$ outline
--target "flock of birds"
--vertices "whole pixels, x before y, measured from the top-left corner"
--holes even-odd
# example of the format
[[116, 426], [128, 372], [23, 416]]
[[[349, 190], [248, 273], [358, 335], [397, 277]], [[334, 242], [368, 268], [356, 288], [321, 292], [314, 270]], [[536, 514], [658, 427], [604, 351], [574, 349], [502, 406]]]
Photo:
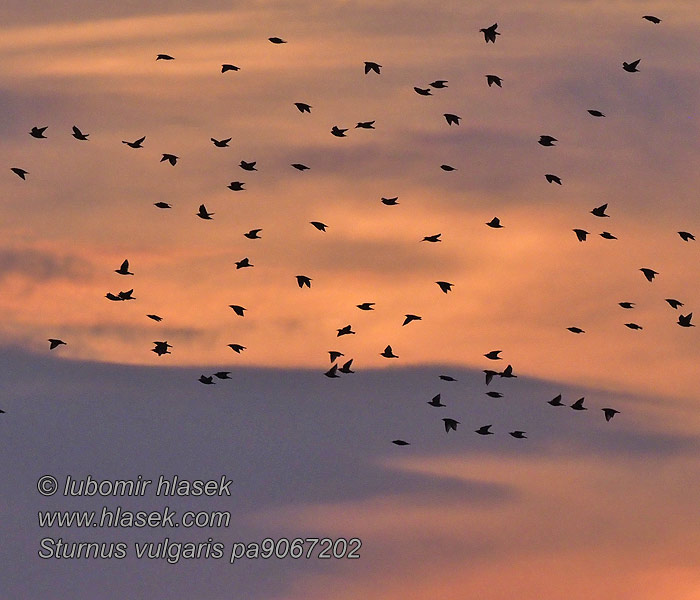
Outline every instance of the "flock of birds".
[[[352, 373], [353, 358], [340, 362], [344, 354], [337, 350], [330, 350], [329, 354], [332, 365], [323, 375], [332, 379]], [[495, 378], [516, 378], [510, 363], [502, 371], [484, 369], [486, 386]], [[416, 86], [413, 91], [422, 96], [431, 96], [433, 90], [448, 88], [448, 80], [437, 79], [425, 88]], [[114, 302], [134, 301], [133, 288], [125, 291], [106, 292], [105, 298]], [[216, 380], [230, 379], [231, 371], [219, 371], [210, 375], [201, 375], [198, 380], [205, 385], [213, 385]], [[500, 33], [496, 24], [480, 29], [486, 43], [495, 43]], [[152, 351], [159, 357], [170, 353], [172, 346], [167, 340], [153, 342]], [[363, 73], [381, 75], [382, 64], [366, 60]], [[113, 271], [122, 276], [133, 276], [128, 259]], [[558, 139], [549, 135], [541, 135], [537, 143], [546, 147], [555, 146]], [[456, 431], [460, 422], [452, 418], [443, 418], [445, 432]], [[29, 134], [36, 139], [46, 139], [47, 126], [32, 128]], [[623, 62], [622, 67], [626, 72], [637, 73], [641, 58], [630, 62]], [[691, 312], [685, 315], [680, 313], [677, 324], [682, 327], [693, 327]], [[122, 140], [122, 143], [133, 149], [143, 148], [146, 135], [132, 141]], [[211, 220], [215, 214], [201, 204], [196, 214], [200, 219]], [[599, 218], [610, 218], [606, 212], [608, 205], [604, 204], [592, 209], [590, 213]], [[486, 77], [488, 86], [502, 87], [503, 78], [489, 73]], [[297, 274], [296, 279], [299, 288], [311, 288], [312, 278]], [[78, 141], [89, 141], [89, 135], [73, 125], [72, 136]], [[459, 126], [461, 116], [445, 112], [444, 117], [449, 126]], [[176, 154], [163, 153], [161, 161], [176, 167], [179, 158]], [[257, 171], [256, 161], [241, 161], [238, 167], [247, 172]], [[474, 430], [479, 436], [493, 435], [492, 424], [485, 424]], [[232, 138], [209, 138], [216, 148], [226, 148]], [[455, 284], [445, 281], [436, 281], [437, 286], [445, 295], [451, 291]], [[226, 187], [235, 192], [245, 191], [245, 181], [233, 181]], [[329, 133], [336, 137], [345, 137], [349, 129], [334, 125]], [[379, 354], [386, 359], [399, 359], [390, 344]], [[645, 267], [640, 269], [647, 281], [652, 282], [659, 272]], [[441, 394], [436, 394], [427, 404], [434, 408], [442, 408], [446, 406], [441, 400]], [[356, 333], [349, 324], [337, 329], [337, 338]], [[547, 183], [562, 185], [562, 177], [548, 172], [545, 176]], [[296, 101], [294, 105], [300, 113], [311, 113], [312, 105]], [[620, 411], [606, 406], [601, 409], [607, 422]], [[575, 411], [585, 411], [584, 398], [580, 398], [568, 406]], [[578, 228], [573, 230], [579, 242], [585, 242], [590, 232]], [[493, 361], [501, 360], [501, 350], [493, 350], [483, 355], [487, 359]], [[441, 243], [441, 233], [424, 236], [421, 242]], [[13, 166], [10, 170], [23, 180], [27, 180], [28, 170]], [[250, 268], [254, 266], [247, 256], [236, 263], [236, 269]], [[67, 344], [63, 340], [49, 337], [50, 351]], [[527, 439], [526, 431], [516, 429], [508, 432], [514, 439]], [[364, 302], [355, 306], [362, 311], [374, 311], [375, 302]], [[499, 218], [495, 217], [485, 224], [490, 228], [499, 229], [504, 227]], [[233, 303], [230, 307], [237, 316], [243, 317], [247, 308]], [[260, 228], [245, 232], [245, 237], [252, 240], [260, 239]], [[402, 326], [422, 319], [421, 315], [406, 314]], [[355, 128], [374, 129], [375, 120], [358, 122]], [[326, 232], [328, 225], [318, 220], [309, 223], [320, 232]], [[666, 297], [666, 302], [675, 310], [684, 305], [680, 300]], [[221, 73], [241, 70], [238, 66], [231, 64], [222, 64]], [[694, 236], [685, 230], [677, 233], [684, 242], [695, 240]], [[547, 402], [554, 407], [566, 406], [559, 395]], [[380, 199], [384, 205], [393, 206], [398, 205], [398, 197]], [[243, 344], [227, 344], [238, 355], [246, 349]], [[589, 109], [588, 113], [595, 118], [605, 118], [605, 114], [597, 109]], [[627, 311], [634, 308], [635, 302], [623, 301], [618, 305]], [[630, 321], [624, 325], [633, 330], [644, 329], [641, 325]], [[167, 54], [158, 54], [156, 60], [172, 61], [174, 57]], [[309, 170], [309, 166], [293, 162], [292, 167], [301, 171]], [[153, 204], [159, 209], [170, 209], [171, 205], [163, 201]], [[617, 239], [611, 232], [603, 231], [600, 236], [608, 240]], [[658, 25], [662, 20], [647, 14], [643, 18]], [[286, 44], [286, 40], [272, 36], [269, 41], [274, 44]], [[576, 334], [586, 333], [581, 327], [573, 326], [567, 329]], [[486, 395], [492, 398], [501, 398], [504, 394], [489, 390]], [[411, 445], [407, 440], [395, 439], [392, 443], [399, 446]], [[147, 317], [157, 322], [163, 321], [159, 315], [149, 313]], [[452, 382], [457, 380], [448, 375], [439, 375], [440, 380]], [[455, 167], [444, 164], [439, 167], [444, 171], [455, 171]]]
[[[509, 364], [502, 372], [490, 369], [484, 369], [485, 380], [487, 387], [495, 376], [506, 378], [518, 378], [513, 373], [513, 367]], [[456, 431], [460, 422], [452, 418], [443, 418], [444, 427], [447, 434], [451, 430]], [[569, 406], [574, 411], [585, 411], [589, 409], [584, 405], [585, 397], [581, 397]], [[439, 393], [426, 403], [435, 408], [443, 408], [448, 406], [441, 401], [441, 394]], [[473, 431], [482, 436], [495, 434], [491, 429], [493, 424], [486, 424]], [[613, 408], [606, 407], [602, 409], [606, 421], [610, 421], [619, 411]], [[568, 406], [562, 402], [562, 395], [559, 394], [547, 402], [551, 406], [557, 407]], [[490, 360], [501, 360], [500, 354], [503, 350], [493, 350], [483, 355]], [[526, 431], [518, 430], [508, 432], [514, 439], [527, 439]], [[488, 391], [485, 395], [495, 399], [504, 397], [501, 392]], [[391, 442], [399, 446], [406, 446], [411, 444], [403, 439], [396, 439]], [[440, 380], [451, 382], [458, 381], [454, 377], [447, 375], [439, 375]]]

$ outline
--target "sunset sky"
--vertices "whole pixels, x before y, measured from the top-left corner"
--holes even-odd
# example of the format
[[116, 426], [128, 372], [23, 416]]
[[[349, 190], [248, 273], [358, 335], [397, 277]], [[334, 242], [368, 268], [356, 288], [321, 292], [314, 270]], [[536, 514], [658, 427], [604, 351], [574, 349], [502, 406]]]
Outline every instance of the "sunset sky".
[[[521, 2], [333, 1], [55, 3], [7, 1], [0, 8], [0, 188], [3, 200], [0, 242], [0, 352], [3, 358], [3, 472], [10, 492], [1, 505], [16, 520], [2, 523], [18, 548], [2, 562], [25, 572], [12, 598], [51, 596], [49, 581], [61, 581], [67, 598], [263, 598], [275, 600], [464, 598], [541, 600], [597, 598], [692, 600], [700, 596], [700, 531], [697, 526], [700, 359], [697, 328], [678, 327], [678, 315], [700, 314], [700, 241], [682, 241], [679, 230], [699, 235], [700, 85], [698, 2], [543, 0], [526, 5]], [[360, 562], [156, 565], [141, 561], [53, 565], [37, 558], [36, 511], [45, 507], [100, 508], [100, 503], [40, 498], [35, 479], [51, 472], [119, 478], [181, 471], [196, 479], [231, 472], [244, 487], [230, 507], [238, 521], [220, 539], [323, 533], [366, 539]], [[357, 373], [327, 380], [328, 350], [342, 351]], [[485, 386], [481, 370], [509, 365], [519, 377]], [[561, 392], [567, 405], [585, 395], [587, 414], [545, 404]], [[203, 387], [196, 378], [220, 370], [231, 370], [233, 381]], [[104, 295], [134, 288], [135, 301], [111, 302]], [[449, 82], [428, 97], [415, 93], [437, 79]], [[500, 34], [493, 45], [478, 31], [495, 23]], [[173, 346], [165, 357], [151, 352], [155, 339]], [[459, 419], [460, 428], [445, 435], [442, 417]], [[495, 436], [479, 437], [472, 430], [493, 422]], [[607, 424], [599, 408], [610, 406], [622, 412]], [[363, 72], [365, 60], [382, 64], [381, 74]], [[45, 140], [27, 135], [34, 126], [48, 126]], [[447, 409], [424, 405], [440, 391]], [[554, 148], [537, 144], [541, 134], [558, 138]], [[503, 88], [486, 85], [487, 73], [502, 77]], [[71, 137], [73, 125], [90, 134], [87, 142]], [[201, 203], [214, 214], [211, 221], [195, 216]], [[624, 72], [622, 63], [638, 59], [639, 73]], [[47, 338], [60, 338], [68, 344], [49, 352]], [[127, 258], [133, 277], [113, 272]], [[483, 354], [501, 348], [503, 361], [491, 362]], [[296, 275], [311, 277], [311, 289], [297, 287]], [[231, 137], [230, 147], [217, 149], [210, 140]], [[527, 441], [506, 435], [514, 428], [528, 431]], [[163, 152], [179, 156], [176, 166], [160, 161]], [[443, 113], [460, 115], [461, 124], [448, 126]], [[454, 283], [452, 292], [442, 294], [435, 281]], [[240, 161], [256, 161], [257, 172], [243, 171]], [[245, 192], [226, 189], [233, 180], [245, 182]], [[332, 126], [349, 129], [345, 138], [331, 136]], [[389, 343], [399, 359], [378, 355]], [[311, 114], [301, 114], [294, 102], [311, 104]], [[607, 203], [607, 219], [589, 213]], [[146, 136], [142, 149], [122, 144]], [[360, 121], [375, 121], [375, 130], [354, 127]], [[362, 302], [376, 302], [373, 312], [357, 310]], [[398, 437], [412, 443], [402, 449], [389, 443]], [[348, 323], [357, 335], [335, 336]], [[547, 173], [559, 175], [563, 185], [547, 183]], [[401, 326], [407, 312], [423, 319]], [[640, 268], [660, 273], [648, 283]], [[579, 243], [574, 227], [591, 233]], [[245, 256], [254, 268], [235, 269]], [[258, 227], [261, 240], [242, 236]], [[228, 306], [247, 307], [241, 319]], [[441, 243], [420, 242], [441, 232]], [[241, 68], [221, 74], [223, 62]], [[10, 168], [29, 171], [24, 182]], [[504, 228], [485, 226], [495, 216]], [[664, 299], [684, 302], [676, 311]], [[324, 234], [309, 221], [328, 224]], [[227, 344], [247, 347], [237, 355]]]

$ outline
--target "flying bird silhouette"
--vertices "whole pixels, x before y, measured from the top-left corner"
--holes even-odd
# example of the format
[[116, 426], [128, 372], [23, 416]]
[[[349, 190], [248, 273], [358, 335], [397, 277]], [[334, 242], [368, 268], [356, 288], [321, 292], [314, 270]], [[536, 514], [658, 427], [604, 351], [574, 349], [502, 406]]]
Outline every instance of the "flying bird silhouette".
[[258, 229], [253, 229], [243, 234], [246, 238], [251, 239], [261, 239], [261, 238], [258, 234], [263, 230], [260, 228], [256, 228]]
[[128, 271], [129, 267], [129, 262], [128, 260], [124, 260], [119, 268], [114, 271], [115, 272], [122, 275], [133, 275], [133, 273]]
[[161, 209], [167, 209], [171, 208], [171, 205], [165, 202], [157, 202], [153, 205]]
[[337, 137], [346, 137], [345, 132], [349, 131], [346, 127], [346, 129], [342, 129], [337, 126], [334, 125], [331, 130], [332, 135], [336, 136]]
[[303, 172], [304, 170], [308, 170], [311, 168], [301, 163], [292, 163], [291, 166], [296, 169]]
[[503, 79], [498, 76], [494, 75], [486, 75], [487, 83], [490, 88], [494, 84], [500, 88], [501, 86], [502, 88], [502, 80]]
[[502, 398], [503, 396], [503, 394], [499, 392], [495, 391], [491, 391], [484, 393], [488, 396], [492, 398]]
[[392, 443], [399, 446], [405, 446], [410, 445], [410, 443], [400, 439], [395, 439], [397, 440], [393, 440]]
[[545, 174], [545, 176], [546, 180], [550, 183], [555, 183], [559, 185], [562, 185], [561, 179], [559, 176], [552, 174]]
[[417, 315], [411, 314], [406, 314], [402, 326], [404, 326], [414, 321], [421, 320], [422, 320], [422, 317]]
[[215, 373], [212, 375], [216, 377], [219, 379], [231, 379], [230, 374], [232, 373], [228, 371], [220, 371]]
[[229, 71], [236, 71], [240, 70], [240, 67], [236, 66], [235, 65], [226, 63], [221, 65], [221, 73], [225, 73]]
[[245, 191], [244, 187], [245, 183], [244, 182], [236, 181], [232, 181], [227, 187], [233, 191]]
[[625, 326], [631, 329], [636, 330], [641, 330], [644, 328], [643, 327], [635, 323], [631, 322], [629, 323], [625, 323]]
[[686, 315], [679, 315], [678, 322], [677, 322], [679, 326], [684, 327], [695, 327], [695, 325], [691, 323], [691, 319], [692, 319], [693, 314], [692, 312]]
[[294, 104], [301, 113], [310, 113], [311, 111], [312, 106], [305, 103], [299, 102], [295, 102]]
[[605, 117], [605, 113], [604, 115], [601, 111], [593, 109], [588, 109], [587, 112], [591, 115], [595, 117]]
[[376, 120], [371, 120], [373, 121], [358, 122], [355, 128], [371, 129], [375, 129], [374, 125], [375, 121]]
[[39, 139], [46, 139], [46, 137], [44, 133], [48, 127], [48, 126], [41, 127], [37, 127], [35, 126], [30, 130], [29, 134], [33, 137]]
[[493, 426], [489, 424], [490, 425], [484, 425], [479, 428], [479, 429], [475, 430], [476, 433], [480, 435], [493, 435], [493, 432], [490, 431], [490, 428]]
[[553, 399], [548, 401], [548, 403], [552, 406], [564, 406], [563, 401], [562, 403], [562, 398], [561, 393], [554, 398]]
[[610, 233], [606, 231], [603, 232], [599, 234], [599, 235], [605, 239], [611, 240], [615, 240], [618, 238], [617, 237]]
[[579, 242], [583, 242], [586, 241], [586, 236], [590, 233], [585, 230], [581, 229], [575, 229], [571, 230], [574, 231], [576, 235]]
[[163, 153], [160, 162], [164, 162], [165, 161], [169, 162], [172, 166], [175, 166], [179, 157], [175, 155], [167, 153]]
[[435, 243], [443, 241], [440, 239], [441, 233], [437, 233], [439, 234], [435, 234], [423, 237], [422, 241], [420, 242], [425, 241]]
[[374, 310], [373, 306], [376, 304], [373, 302], [366, 302], [361, 304], [356, 305], [357, 308], [361, 310], [366, 311]]
[[631, 309], [634, 307], [635, 303], [633, 302], [623, 301], [625, 302], [619, 302], [618, 305], [625, 309]]
[[438, 378], [444, 381], [453, 382], [457, 381], [454, 377], [447, 375], [439, 375]]
[[52, 338], [47, 339], [50, 343], [50, 350], [52, 350], [61, 345], [66, 345], [68, 344], [64, 341], [60, 339]]
[[351, 371], [351, 366], [354, 359], [350, 359], [341, 366], [338, 370], [340, 372], [346, 374], [352, 374], [356, 372], [352, 370]]
[[578, 327], [573, 326], [571, 327], [566, 328], [573, 333], [580, 334], [580, 333], [584, 333], [586, 332]]
[[132, 142], [122, 140], [122, 143], [128, 145], [129, 147], [138, 149], [143, 147], [142, 145], [146, 138], [146, 136], [144, 136]]
[[684, 305], [683, 303], [675, 299], [669, 298], [665, 299], [665, 300], [673, 309], [677, 309], [679, 307]]
[[325, 232], [328, 225], [325, 224], [321, 222], [315, 221], [313, 221], [309, 223], [314, 226], [314, 227], [320, 231]]
[[598, 217], [609, 217], [609, 215], [604, 213], [607, 208], [608, 204], [606, 203], [591, 210], [590, 213]]
[[479, 31], [483, 33], [484, 37], [486, 43], [490, 42], [495, 43], [497, 35], [501, 35], [497, 30], [496, 32], [498, 26], [495, 22], [492, 26], [485, 28], [481, 28]]
[[490, 222], [484, 223], [488, 226], [492, 228], [501, 228], [504, 226], [500, 224], [500, 220], [498, 217], [494, 217]]
[[341, 376], [337, 374], [337, 368], [338, 368], [336, 364], [334, 364], [323, 374], [327, 377], [332, 378], [337, 378]]
[[243, 268], [253, 267], [255, 265], [252, 265], [247, 257], [235, 262], [237, 270]]
[[439, 89], [447, 88], [449, 86], [445, 85], [449, 82], [446, 80], [436, 80], [432, 82], [429, 85], [434, 88]]
[[163, 319], [163, 318], [155, 314], [147, 314], [146, 316], [151, 319], [157, 322], [161, 322]]
[[681, 238], [684, 241], [695, 240], [695, 239], [694, 235], [688, 232], [683, 231], [679, 231], [678, 234]]
[[555, 146], [554, 142], [555, 142], [559, 141], [557, 139], [551, 136], [547, 135], [541, 135], [538, 141], [539, 144], [543, 146]]
[[450, 418], [443, 418], [444, 425], [446, 433], [449, 433], [450, 429], [456, 431], [457, 429], [457, 425], [461, 423], [460, 422]]
[[257, 161], [248, 162], [241, 160], [239, 164], [240, 168], [247, 171], [255, 171], [257, 170], [255, 166]]
[[457, 169], [447, 164], [443, 164], [439, 167], [443, 170], [449, 172], [458, 170]]
[[195, 214], [202, 219], [207, 220], [211, 220], [211, 216], [216, 213], [208, 213], [204, 204], [201, 204], [198, 211], [199, 212], [195, 213]]
[[348, 325], [342, 328], [338, 329], [337, 330], [337, 337], [344, 336], [342, 335], [356, 334], [356, 332], [352, 331], [351, 325]]
[[640, 271], [642, 271], [644, 275], [649, 282], [652, 282], [655, 276], [656, 275], [660, 274], [652, 269], [646, 268], [641, 268]]
[[83, 141], [89, 141], [88, 138], [89, 134], [86, 134], [81, 131], [77, 126], [72, 126], [72, 136], [78, 140]]
[[151, 350], [159, 356], [166, 354], [171, 354], [169, 350], [172, 346], [166, 341], [153, 341], [154, 346], [155, 347]]
[[453, 124], [459, 125], [459, 120], [460, 122], [461, 117], [457, 115], [449, 113], [444, 113], [443, 117], [444, 116], [446, 120], [447, 124], [451, 126]]
[[218, 140], [214, 138], [210, 138], [210, 139], [216, 147], [228, 147], [228, 145], [232, 138], [228, 138], [220, 140]]
[[229, 307], [233, 310], [236, 315], [243, 317], [244, 315], [244, 311], [247, 310], [247, 309], [239, 305], [229, 305]]
[[527, 436], [526, 436], [524, 431], [514, 430], [516, 431], [509, 432], [509, 436], [510, 435], [515, 438], [520, 439], [527, 439]]
[[232, 349], [232, 350], [238, 354], [240, 354], [244, 349], [245, 351], [246, 347], [236, 343], [231, 343], [226, 345]]
[[381, 200], [382, 203], [389, 206], [394, 206], [398, 204], [398, 197], [388, 198], [382, 197]]
[[10, 170], [23, 180], [26, 180], [26, 175], [30, 173], [29, 172], [21, 168], [16, 167], [12, 167]]
[[216, 383], [213, 380], [213, 375], [211, 376], [206, 376], [203, 374], [199, 377], [198, 381], [203, 384], [208, 385], [212, 385]]
[[367, 74], [371, 71], [375, 72], [376, 74], [380, 74], [381, 65], [375, 62], [369, 61], [365, 61], [364, 64], [364, 73]]
[[267, 39], [274, 44], [282, 44], [287, 43], [286, 40], [283, 39], [278, 37], [271, 37]]
[[333, 364], [325, 373], [324, 371], [324, 375], [329, 378], [338, 378], [341, 376], [337, 374], [338, 369], [337, 364]]
[[493, 360], [502, 360], [502, 358], [498, 356], [502, 351], [503, 350], [493, 350], [483, 355], [488, 359]]
[[442, 292], [446, 294], [450, 291], [451, 291], [454, 284], [448, 282], [442, 281], [439, 281], [435, 282], [440, 288]]
[[329, 351], [330, 361], [332, 363], [336, 361], [336, 360], [345, 355], [341, 352], [337, 351]]
[[658, 24], [662, 21], [659, 18], [651, 15], [646, 15], [642, 17], [642, 18], [647, 20], [655, 24]]
[[582, 397], [572, 404], [570, 407], [571, 408], [578, 411], [587, 410], [587, 408], [583, 406], [584, 398]]
[[605, 415], [606, 422], [608, 422], [613, 418], [615, 414], [619, 414], [619, 411], [612, 408], [603, 408], [601, 409], [604, 413], [604, 417]]
[[398, 356], [394, 354], [391, 346], [387, 345], [383, 352], [380, 353], [380, 355], [386, 358], [399, 358]]
[[135, 300], [136, 298], [132, 296], [134, 290], [132, 289], [125, 291], [121, 291], [118, 293], [118, 297], [122, 300], [126, 301], [131, 300]]
[[432, 95], [431, 89], [427, 88], [422, 88], [414, 86], [413, 88], [416, 93], [423, 96], [428, 96]]
[[302, 275], [297, 275], [296, 278], [299, 288], [303, 288], [305, 286], [309, 288], [311, 287], [311, 283], [312, 279], [306, 276]]
[[485, 375], [485, 383], [488, 387], [493, 379], [493, 377], [499, 374], [498, 372], [493, 370], [487, 369], [483, 370], [483, 372]]
[[156, 58], [156, 60], [174, 60], [174, 57], [171, 56], [167, 54], [158, 54]]
[[638, 59], [630, 63], [624, 62], [623, 63], [623, 69], [628, 72], [632, 73], [633, 72], [638, 72], [638, 71], [637, 67], [641, 59]]
[[435, 396], [429, 401], [426, 403], [434, 407], [445, 407], [446, 405], [440, 402], [441, 394], [438, 394]]
[[498, 373], [499, 376], [503, 378], [517, 378], [517, 376], [513, 374], [513, 369], [512, 365], [509, 364], [502, 372]]

